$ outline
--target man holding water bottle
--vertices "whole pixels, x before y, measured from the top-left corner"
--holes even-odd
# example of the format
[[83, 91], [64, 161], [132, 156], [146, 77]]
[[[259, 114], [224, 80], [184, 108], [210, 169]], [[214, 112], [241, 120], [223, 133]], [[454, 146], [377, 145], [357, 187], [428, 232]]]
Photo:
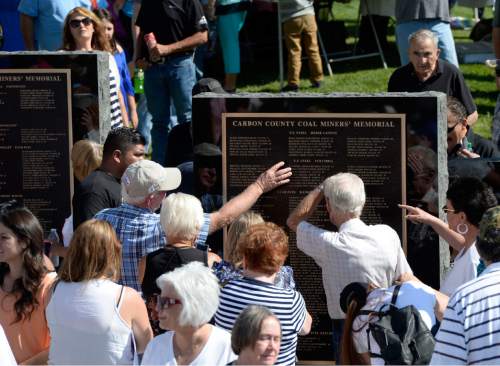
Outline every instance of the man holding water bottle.
[[151, 113], [153, 125], [151, 133], [153, 151], [151, 159], [164, 166], [166, 158], [167, 139], [170, 128], [170, 102], [174, 104], [179, 124], [189, 122], [191, 118], [192, 103], [191, 92], [196, 81], [193, 55], [196, 47], [207, 42], [208, 32], [207, 22], [204, 16], [202, 7], [198, 0], [143, 0], [137, 19], [136, 24], [141, 30], [137, 41], [136, 60], [137, 67], [145, 69], [144, 90], [146, 95], [149, 112]]

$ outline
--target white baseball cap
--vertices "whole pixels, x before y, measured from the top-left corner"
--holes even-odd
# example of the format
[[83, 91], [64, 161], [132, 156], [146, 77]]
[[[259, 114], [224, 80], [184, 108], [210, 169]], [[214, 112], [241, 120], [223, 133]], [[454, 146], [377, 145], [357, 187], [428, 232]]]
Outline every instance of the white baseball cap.
[[179, 168], [166, 168], [155, 162], [148, 160], [141, 160], [128, 166], [121, 179], [124, 192], [123, 193], [132, 198], [141, 198], [156, 192], [173, 190], [180, 186], [181, 180], [181, 174]]

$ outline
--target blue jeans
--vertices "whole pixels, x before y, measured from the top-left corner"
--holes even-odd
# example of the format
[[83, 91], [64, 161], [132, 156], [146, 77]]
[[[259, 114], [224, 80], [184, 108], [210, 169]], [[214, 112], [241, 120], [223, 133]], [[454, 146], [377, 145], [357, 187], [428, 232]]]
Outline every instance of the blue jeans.
[[400, 55], [401, 65], [405, 65], [409, 63], [408, 50], [409, 46], [408, 37], [413, 33], [421, 29], [427, 29], [432, 31], [438, 36], [438, 46], [440, 50], [440, 58], [445, 60], [451, 63], [457, 67], [459, 67], [453, 36], [451, 30], [450, 24], [436, 19], [431, 19], [427, 20], [418, 20], [397, 24], [396, 29], [396, 39]]
[[173, 107], [175, 107], [178, 123], [183, 123], [191, 121], [192, 103], [192, 89], [196, 81], [195, 72], [195, 68], [192, 55], [181, 55], [179, 56], [172, 56], [167, 59], [164, 64], [155, 64], [148, 68], [145, 72], [144, 88], [147, 99], [147, 103], [148, 109], [152, 116], [152, 128], [151, 132], [152, 152], [152, 160], [162, 165], [166, 163], [167, 140], [169, 132], [172, 127], [172, 117]]

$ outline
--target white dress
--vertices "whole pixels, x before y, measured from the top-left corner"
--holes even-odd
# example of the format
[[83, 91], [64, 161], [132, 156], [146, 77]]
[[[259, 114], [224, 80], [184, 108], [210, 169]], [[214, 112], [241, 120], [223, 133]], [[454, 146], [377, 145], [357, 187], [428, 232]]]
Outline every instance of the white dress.
[[[237, 357], [233, 352], [231, 348], [231, 333], [211, 325], [212, 331], [206, 344], [200, 353], [190, 365], [196, 366], [213, 365], [226, 365], [236, 359]], [[148, 344], [143, 357], [141, 365], [164, 365], [173, 366], [177, 364], [173, 350], [173, 341], [174, 331], [170, 331], [156, 337]]]
[[480, 257], [478, 253], [474, 242], [469, 248], [465, 250], [463, 249], [459, 252], [455, 259], [453, 267], [446, 277], [441, 286], [440, 291], [450, 297], [456, 289], [463, 284], [477, 277], [477, 268], [480, 262]]
[[135, 345], [132, 329], [120, 316], [120, 307], [123, 299], [122, 286], [105, 279], [71, 283], [59, 281], [46, 310], [46, 316], [51, 336], [51, 341], [49, 353], [49, 364], [62, 365], [74, 364], [83, 365], [95, 364], [104, 365], [117, 365], [134, 364]]

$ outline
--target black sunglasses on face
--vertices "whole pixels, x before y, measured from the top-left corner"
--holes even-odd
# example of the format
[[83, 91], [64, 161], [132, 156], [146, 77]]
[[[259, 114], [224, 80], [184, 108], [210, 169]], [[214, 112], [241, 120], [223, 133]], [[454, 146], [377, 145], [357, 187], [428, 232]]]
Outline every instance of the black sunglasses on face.
[[73, 19], [69, 21], [69, 25], [73, 28], [78, 28], [80, 25], [80, 23], [83, 23], [84, 26], [90, 26], [88, 25], [92, 24], [92, 20], [90, 18], [86, 17], [85, 18], [77, 19]]

